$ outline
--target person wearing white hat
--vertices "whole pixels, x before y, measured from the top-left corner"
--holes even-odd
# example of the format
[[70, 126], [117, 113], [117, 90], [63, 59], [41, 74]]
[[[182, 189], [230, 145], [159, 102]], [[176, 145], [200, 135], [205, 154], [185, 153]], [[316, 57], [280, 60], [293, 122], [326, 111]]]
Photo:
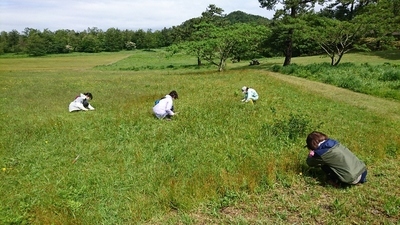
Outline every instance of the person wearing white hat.
[[253, 103], [257, 101], [259, 97], [259, 96], [255, 89], [249, 87], [243, 86], [241, 90], [244, 95], [244, 99], [243, 97], [242, 102], [249, 102]]

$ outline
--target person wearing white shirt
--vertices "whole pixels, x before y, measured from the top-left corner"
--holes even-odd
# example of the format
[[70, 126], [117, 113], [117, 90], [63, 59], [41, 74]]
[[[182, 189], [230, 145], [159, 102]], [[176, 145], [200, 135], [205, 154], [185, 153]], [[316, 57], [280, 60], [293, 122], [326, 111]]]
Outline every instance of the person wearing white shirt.
[[159, 100], [157, 100], [155, 105], [153, 108], [153, 112], [156, 117], [160, 119], [164, 119], [165, 118], [168, 120], [170, 120], [172, 116], [173, 116], [177, 113], [173, 111], [173, 100], [178, 99], [178, 94], [177, 92], [173, 90], [167, 95]]
[[90, 93], [82, 93], [74, 99], [69, 105], [69, 112], [79, 111], [83, 111], [94, 110], [96, 109], [88, 103], [89, 100], [93, 99], [93, 95]]
[[249, 87], [243, 86], [241, 90], [244, 95], [244, 99], [243, 97], [242, 102], [249, 102], [253, 103], [257, 101], [259, 97], [258, 94], [255, 89]]

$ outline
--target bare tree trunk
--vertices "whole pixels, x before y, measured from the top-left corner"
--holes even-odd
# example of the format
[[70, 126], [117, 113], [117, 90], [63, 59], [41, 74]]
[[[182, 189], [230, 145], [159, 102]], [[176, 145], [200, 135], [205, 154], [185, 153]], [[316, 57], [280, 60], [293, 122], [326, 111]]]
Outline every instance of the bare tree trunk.
[[336, 66], [340, 63], [342, 56], [343, 58], [344, 52], [340, 52], [342, 53], [338, 54], [338, 57], [336, 61], [333, 66]]
[[288, 35], [286, 43], [286, 48], [284, 52], [285, 58], [283, 66], [285, 66], [290, 65], [292, 56], [292, 50], [293, 40], [292, 42], [293, 29], [291, 29], [288, 31]]
[[225, 66], [225, 60], [221, 59], [218, 66], [218, 71], [221, 72], [224, 70]]
[[[286, 49], [284, 50], [285, 60], [283, 66], [285, 66], [290, 65], [292, 56], [293, 49], [292, 51], [293, 45], [293, 35], [294, 31], [292, 27], [288, 32], [288, 36], [286, 42]], [[296, 6], [292, 6], [291, 9], [290, 16], [293, 18], [295, 18], [297, 13]]]

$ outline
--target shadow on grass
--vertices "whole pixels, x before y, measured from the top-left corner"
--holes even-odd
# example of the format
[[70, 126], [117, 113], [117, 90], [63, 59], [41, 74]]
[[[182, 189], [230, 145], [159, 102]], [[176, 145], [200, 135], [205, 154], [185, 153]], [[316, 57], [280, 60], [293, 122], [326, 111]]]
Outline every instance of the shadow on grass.
[[319, 168], [309, 168], [304, 174], [304, 176], [312, 179], [313, 180], [317, 181], [318, 185], [325, 187], [331, 187], [339, 189], [344, 189], [352, 187], [354, 185], [343, 183], [339, 181], [335, 181], [337, 182], [328, 179], [325, 173]]
[[364, 53], [359, 53], [362, 54], [374, 56], [377, 56], [385, 59], [392, 60], [400, 60], [400, 51], [398, 50], [388, 50], [386, 51], [379, 51]]
[[236, 71], [234, 70], [271, 70], [271, 67], [277, 64], [278, 63], [262, 63], [258, 65], [247, 65], [236, 67], [228, 70]]

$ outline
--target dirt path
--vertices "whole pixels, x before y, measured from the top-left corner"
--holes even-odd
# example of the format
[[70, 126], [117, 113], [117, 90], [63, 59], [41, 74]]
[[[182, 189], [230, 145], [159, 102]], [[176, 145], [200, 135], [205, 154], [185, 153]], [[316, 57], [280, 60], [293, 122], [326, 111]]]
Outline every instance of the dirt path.
[[302, 89], [307, 90], [311, 92], [320, 94], [325, 97], [349, 104], [357, 107], [364, 108], [373, 112], [383, 117], [388, 118], [395, 120], [400, 120], [400, 103], [393, 100], [389, 100], [355, 92], [345, 89], [322, 83], [318, 82], [312, 81], [302, 78], [275, 73], [270, 73], [270, 76], [283, 81], [297, 86]]

